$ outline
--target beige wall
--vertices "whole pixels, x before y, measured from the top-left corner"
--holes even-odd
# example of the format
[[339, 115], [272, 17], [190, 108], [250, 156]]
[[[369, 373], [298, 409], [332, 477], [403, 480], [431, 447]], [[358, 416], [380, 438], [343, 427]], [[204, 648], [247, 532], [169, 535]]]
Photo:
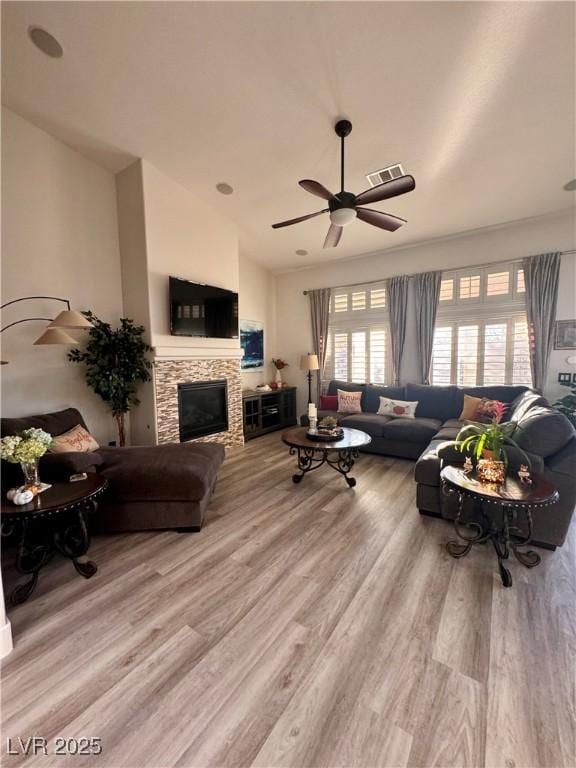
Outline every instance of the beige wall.
[[[299, 356], [311, 346], [311, 340], [308, 299], [303, 294], [304, 289], [336, 286], [437, 269], [451, 269], [484, 263], [511, 260], [543, 252], [576, 248], [574, 211], [562, 213], [396, 250], [388, 251], [340, 263], [277, 275], [277, 355], [287, 358], [290, 366], [285, 378], [291, 383], [299, 386], [299, 409], [305, 407], [304, 376], [295, 367]], [[576, 317], [576, 262], [574, 256], [565, 256], [562, 262], [558, 310], [558, 319]], [[418, 367], [415, 352], [415, 308], [411, 298], [408, 309], [408, 325], [402, 371], [403, 381], [418, 381]], [[555, 383], [559, 370], [576, 370], [565, 363], [568, 352], [553, 351], [546, 393], [551, 400], [565, 391]]]
[[150, 164], [142, 161], [147, 250], [151, 332], [152, 344], [156, 347], [220, 348], [229, 349], [239, 347], [239, 340], [218, 340], [178, 337], [171, 336], [169, 329], [168, 279], [170, 275], [217, 286], [237, 292], [239, 288], [238, 234], [235, 225]]
[[[124, 311], [126, 315], [145, 328], [144, 338], [151, 345], [149, 290], [143, 185], [143, 174], [142, 161], [138, 160], [116, 175], [117, 204], [123, 301]], [[154, 444], [157, 440], [154, 391], [153, 382], [139, 387], [138, 397], [140, 401], [139, 407], [132, 410], [130, 421], [130, 443], [135, 444]]]
[[276, 281], [274, 276], [268, 271], [244, 255], [240, 255], [240, 273], [239, 314], [241, 319], [260, 322], [264, 325], [264, 368], [253, 371], [242, 371], [242, 383], [244, 389], [253, 388], [261, 383], [273, 381], [274, 377], [274, 370], [270, 360], [276, 356]]
[[[148, 338], [157, 358], [186, 358], [191, 357], [240, 358], [240, 339], [210, 339], [171, 336], [169, 328], [169, 275], [206, 283], [239, 292], [239, 276], [238, 232], [234, 225], [145, 160], [138, 160], [117, 176], [120, 243], [124, 298], [125, 305], [135, 319], [149, 329]], [[154, 386], [151, 382], [140, 389], [141, 404], [131, 415], [131, 441], [136, 444], [154, 443], [157, 439]]]
[[[115, 185], [113, 175], [8, 110], [2, 109], [2, 302], [29, 295], [51, 295], [68, 298], [77, 310], [91, 309], [104, 320], [117, 322], [122, 310]], [[103, 403], [86, 385], [81, 367], [66, 361], [67, 348], [60, 346], [31, 346], [47, 323], [31, 322], [14, 327], [2, 334], [2, 357], [11, 363], [2, 367], [2, 414], [15, 416], [48, 411], [73, 406], [81, 410], [96, 438], [103, 443], [115, 438], [114, 424]], [[3, 313], [3, 325], [26, 316], [52, 317], [64, 306], [44, 301], [15, 305]]]

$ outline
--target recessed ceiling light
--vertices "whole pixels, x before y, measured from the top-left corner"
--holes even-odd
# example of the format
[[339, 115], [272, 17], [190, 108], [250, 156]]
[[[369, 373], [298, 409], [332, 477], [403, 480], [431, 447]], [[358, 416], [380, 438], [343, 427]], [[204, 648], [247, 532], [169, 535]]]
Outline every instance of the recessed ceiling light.
[[296, 254], [300, 256], [304, 256], [308, 255], [308, 251], [307, 251], [303, 249], [299, 249], [295, 251]]
[[566, 191], [576, 191], [576, 179], [572, 179], [572, 180], [566, 183], [563, 188]]
[[60, 43], [48, 32], [40, 27], [32, 26], [28, 30], [28, 35], [35, 46], [46, 55], [53, 58], [61, 58], [63, 55], [63, 49]]
[[216, 184], [216, 188], [221, 194], [225, 195], [229, 195], [233, 193], [233, 187], [227, 183], [223, 182]]

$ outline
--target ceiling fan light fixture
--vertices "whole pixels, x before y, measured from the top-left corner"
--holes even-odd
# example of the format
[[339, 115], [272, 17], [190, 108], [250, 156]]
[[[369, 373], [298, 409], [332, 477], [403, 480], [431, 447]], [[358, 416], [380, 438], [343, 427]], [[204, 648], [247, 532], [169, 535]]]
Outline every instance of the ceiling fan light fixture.
[[330, 219], [332, 223], [337, 226], [347, 226], [356, 218], [357, 214], [356, 210], [354, 208], [343, 207], [334, 210], [330, 212]]

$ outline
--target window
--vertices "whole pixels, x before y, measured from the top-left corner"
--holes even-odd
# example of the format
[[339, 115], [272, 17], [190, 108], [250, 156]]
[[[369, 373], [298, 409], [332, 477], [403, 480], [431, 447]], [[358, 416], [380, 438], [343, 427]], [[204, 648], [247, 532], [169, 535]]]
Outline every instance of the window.
[[364, 287], [343, 288], [333, 292], [331, 306], [325, 371], [324, 376], [325, 383], [334, 378], [355, 383], [369, 382], [379, 384], [388, 383], [391, 367], [389, 360], [390, 348], [386, 287], [383, 283]]
[[[524, 291], [523, 270], [515, 264], [499, 264], [470, 272], [463, 270], [445, 274], [442, 280], [439, 306], [434, 337], [431, 373], [431, 383], [439, 385], [455, 384], [462, 386], [508, 384], [531, 384], [528, 329], [524, 304]], [[453, 287], [458, 285], [456, 297]]]
[[501, 272], [490, 272], [487, 276], [487, 285], [486, 294], [488, 297], [493, 296], [509, 295], [510, 272], [509, 270]]
[[442, 279], [441, 282], [440, 294], [439, 298], [440, 302], [451, 301], [454, 297], [454, 279]]
[[460, 277], [459, 282], [459, 299], [469, 299], [478, 298], [480, 295], [480, 275], [469, 275]]

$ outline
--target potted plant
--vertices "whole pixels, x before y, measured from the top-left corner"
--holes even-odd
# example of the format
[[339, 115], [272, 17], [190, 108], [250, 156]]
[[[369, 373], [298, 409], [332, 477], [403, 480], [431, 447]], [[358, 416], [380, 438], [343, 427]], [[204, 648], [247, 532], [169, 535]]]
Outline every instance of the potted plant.
[[281, 388], [283, 385], [281, 374], [281, 370], [288, 367], [288, 363], [280, 358], [276, 359], [272, 359], [272, 362], [276, 369], [275, 376], [275, 381], [277, 388]]
[[504, 482], [508, 461], [507, 448], [513, 448], [521, 454], [526, 464], [530, 467], [530, 460], [514, 439], [513, 435], [516, 431], [518, 426], [516, 422], [501, 423], [507, 406], [501, 403], [495, 403], [492, 408], [492, 418], [488, 423], [470, 422], [461, 429], [456, 438], [456, 446], [460, 452], [470, 454], [477, 459], [477, 473], [480, 480], [499, 483]]
[[144, 327], [135, 325], [131, 319], [121, 318], [119, 328], [113, 329], [110, 324], [102, 321], [91, 312], [83, 313], [92, 324], [89, 333], [89, 340], [84, 350], [72, 349], [68, 356], [69, 361], [86, 364], [86, 382], [110, 407], [117, 426], [120, 447], [125, 445], [125, 415], [140, 402], [137, 396], [138, 387], [151, 379], [150, 371], [152, 364], [147, 357], [150, 347], [143, 339]]
[[0, 458], [11, 463], [19, 463], [23, 472], [25, 487], [38, 490], [40, 484], [38, 469], [39, 460], [48, 450], [52, 443], [52, 436], [43, 430], [36, 428], [28, 428], [18, 434], [3, 437], [0, 442]]

